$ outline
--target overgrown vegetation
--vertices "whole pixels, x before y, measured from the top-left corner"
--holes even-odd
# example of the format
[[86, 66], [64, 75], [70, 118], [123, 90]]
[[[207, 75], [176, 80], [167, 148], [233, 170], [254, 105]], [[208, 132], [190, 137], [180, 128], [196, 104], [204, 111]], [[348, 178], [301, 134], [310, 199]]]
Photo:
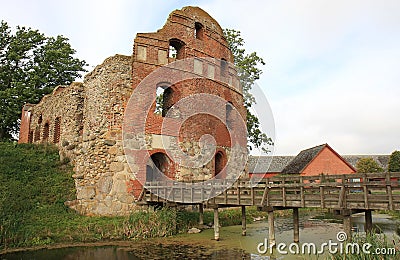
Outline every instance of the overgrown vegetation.
[[[82, 216], [65, 206], [63, 202], [75, 199], [75, 188], [72, 176], [72, 166], [60, 163], [57, 148], [49, 145], [17, 144], [0, 142], [0, 251], [9, 248], [39, 246], [61, 243], [88, 242], [119, 240], [130, 240], [155, 237], [164, 237], [184, 232], [189, 228], [197, 225], [200, 215], [196, 212], [164, 208], [154, 211], [140, 210], [125, 217], [96, 217]], [[221, 210], [219, 223], [223, 226], [241, 224], [240, 209], [233, 209]], [[247, 213], [249, 221], [256, 217], [266, 215], [253, 208], [248, 208]], [[205, 210], [204, 220], [206, 224], [213, 223], [213, 212]]]
[[[353, 260], [370, 260], [374, 259], [378, 260], [391, 259], [399, 259], [399, 247], [393, 244], [392, 241], [388, 241], [387, 237], [383, 235], [374, 233], [366, 236], [353, 236], [353, 240], [348, 246], [344, 242], [343, 248], [343, 252], [339, 252], [335, 254], [332, 254], [330, 258], [333, 260], [340, 260], [344, 259]], [[359, 248], [352, 246], [356, 244], [359, 244]], [[369, 245], [363, 247], [364, 245]]]

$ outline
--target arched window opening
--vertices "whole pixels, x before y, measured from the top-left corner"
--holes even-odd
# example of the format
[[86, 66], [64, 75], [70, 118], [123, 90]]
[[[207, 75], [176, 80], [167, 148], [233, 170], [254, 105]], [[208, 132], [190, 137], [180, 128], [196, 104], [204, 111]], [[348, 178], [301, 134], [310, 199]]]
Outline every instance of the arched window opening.
[[233, 106], [231, 102], [227, 102], [229, 103], [226, 103], [226, 123], [227, 127], [231, 129], [232, 127], [233, 120], [232, 116]]
[[168, 56], [169, 58], [178, 59], [183, 59], [185, 55], [184, 50], [185, 43], [177, 39], [171, 39], [169, 42], [169, 52]]
[[54, 128], [53, 143], [59, 143], [60, 139], [60, 130], [61, 118], [59, 117], [57, 117], [54, 122]]
[[36, 142], [40, 140], [40, 126], [39, 126], [37, 127], [36, 127], [34, 135], [34, 142]]
[[46, 122], [43, 129], [43, 140], [47, 140], [49, 136], [49, 124], [50, 123]]
[[164, 90], [162, 104], [162, 115], [164, 118], [167, 114], [170, 108], [174, 105], [173, 98], [174, 91], [173, 90], [171, 87], [169, 87]]
[[156, 105], [154, 113], [158, 115], [162, 115], [163, 100], [164, 92], [164, 88], [162, 87], [157, 87], [156, 92]]
[[225, 165], [225, 161], [224, 156], [222, 152], [217, 152], [215, 156], [215, 178], [218, 179], [224, 179], [226, 176], [225, 170], [224, 169]]
[[38, 124], [41, 124], [42, 122], [42, 115], [40, 115], [38, 119]]
[[159, 152], [154, 154], [150, 157], [146, 166], [146, 182], [165, 180], [167, 178], [173, 178], [173, 174], [171, 171], [171, 164], [169, 158], [163, 153]]
[[204, 27], [201, 23], [197, 22], [195, 24], [195, 35], [196, 39], [203, 40], [204, 38]]
[[28, 138], [28, 143], [32, 143], [33, 141], [33, 135], [34, 135], [33, 131], [29, 131]]
[[167, 82], [162, 82], [158, 84], [157, 83], [156, 96], [156, 101], [154, 113], [163, 117], [167, 115], [168, 111], [174, 104], [173, 95], [174, 97], [174, 92], [172, 88], [170, 86], [171, 84]]
[[227, 64], [228, 66], [226, 59], [222, 58], [221, 61], [220, 72], [221, 76], [225, 77], [226, 76], [227, 68]]

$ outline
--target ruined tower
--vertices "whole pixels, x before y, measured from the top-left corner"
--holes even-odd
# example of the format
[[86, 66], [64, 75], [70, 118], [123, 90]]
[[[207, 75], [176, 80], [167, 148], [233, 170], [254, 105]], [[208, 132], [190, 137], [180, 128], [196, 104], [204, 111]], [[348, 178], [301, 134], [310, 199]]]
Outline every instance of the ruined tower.
[[[20, 142], [52, 142], [58, 145], [62, 156], [70, 159], [74, 166], [77, 198], [67, 204], [82, 214], [107, 215], [126, 215], [135, 208], [135, 202], [144, 182], [158, 179], [160, 172], [165, 178], [180, 181], [202, 181], [214, 178], [224, 178], [235, 169], [245, 175], [241, 161], [246, 154], [246, 135], [242, 132], [232, 139], [233, 122], [245, 121], [246, 115], [242, 93], [235, 69], [232, 65], [233, 58], [219, 24], [203, 10], [197, 7], [186, 7], [171, 12], [163, 28], [153, 33], [138, 33], [135, 39], [132, 56], [117, 55], [107, 59], [86, 76], [83, 83], [74, 83], [70, 86], [57, 88], [37, 105], [26, 105], [23, 110], [20, 138]], [[172, 66], [176, 72], [178, 64], [184, 64], [189, 70], [191, 76], [175, 82], [172, 78], [175, 72], [161, 73], [151, 78], [161, 68]], [[186, 158], [177, 160], [172, 154], [178, 151]], [[135, 125], [143, 126], [142, 131], [131, 132]], [[142, 82], [151, 82], [144, 90]], [[212, 142], [212, 149], [204, 146]], [[235, 149], [237, 157], [232, 158]]]

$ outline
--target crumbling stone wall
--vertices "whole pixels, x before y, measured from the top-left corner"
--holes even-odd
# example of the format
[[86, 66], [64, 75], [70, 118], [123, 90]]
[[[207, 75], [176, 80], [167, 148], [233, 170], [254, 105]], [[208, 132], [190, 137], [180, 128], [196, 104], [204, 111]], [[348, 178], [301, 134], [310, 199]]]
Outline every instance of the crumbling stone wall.
[[[200, 8], [194, 7], [185, 7], [171, 13], [162, 29], [154, 33], [138, 33], [135, 39], [132, 56], [117, 55], [109, 58], [84, 77], [84, 83], [74, 83], [69, 86], [57, 88], [51, 95], [44, 97], [39, 104], [24, 106], [21, 128], [20, 142], [54, 142], [59, 146], [62, 157], [70, 159], [74, 166], [74, 178], [77, 191], [77, 200], [67, 202], [69, 206], [82, 214], [91, 215], [126, 215], [135, 208], [135, 200], [142, 188], [139, 179], [146, 181], [157, 169], [170, 178], [181, 181], [206, 180], [213, 177], [231, 160], [230, 168], [225, 170], [225, 176], [237, 168], [245, 175], [240, 163], [247, 154], [245, 141], [239, 145], [231, 143], [228, 128], [230, 119], [229, 112], [233, 106], [245, 121], [246, 111], [243, 105], [242, 91], [235, 75], [235, 69], [227, 64], [233, 61], [221, 28], [215, 20]], [[204, 93], [219, 97], [227, 104], [219, 111], [221, 120], [211, 115], [200, 114], [187, 119], [178, 131], [161, 132], [161, 126], [164, 120], [177, 120], [183, 117], [182, 111], [177, 108], [169, 115], [155, 113], [156, 103], [152, 104], [149, 113], [143, 116], [139, 111], [128, 111], [127, 105], [130, 97], [143, 79], [155, 70], [174, 61], [194, 57], [223, 59], [221, 63], [215, 64], [199, 59], [193, 60], [192, 68], [195, 74], [208, 77], [187, 80], [164, 87], [165, 101], [163, 106], [164, 112], [181, 99]], [[212, 151], [212, 159], [200, 167], [189, 167], [191, 162], [177, 162], [171, 159], [167, 152], [168, 149], [179, 149], [192, 158], [200, 159]], [[133, 122], [145, 122], [145, 127], [142, 132], [134, 134], [123, 132], [124, 119]], [[215, 138], [216, 151], [199, 147], [199, 139], [207, 133]], [[167, 76], [154, 85], [152, 90], [147, 94], [155, 97], [157, 88], [169, 80]], [[127, 156], [129, 151], [146, 151], [136, 156]], [[35, 139], [35, 129], [39, 129], [40, 137]], [[57, 123], [60, 130], [57, 137]]]

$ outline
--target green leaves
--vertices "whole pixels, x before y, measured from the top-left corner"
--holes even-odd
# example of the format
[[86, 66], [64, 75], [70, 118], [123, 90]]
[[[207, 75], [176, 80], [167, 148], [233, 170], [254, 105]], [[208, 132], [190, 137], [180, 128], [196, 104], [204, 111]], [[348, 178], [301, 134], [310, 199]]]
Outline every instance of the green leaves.
[[234, 65], [239, 69], [238, 74], [243, 89], [244, 105], [247, 110], [247, 120], [248, 142], [252, 145], [247, 145], [251, 151], [253, 147], [260, 148], [266, 153], [270, 152], [267, 147], [273, 144], [273, 140], [267, 136], [267, 134], [261, 132], [259, 119], [255, 115], [251, 113], [250, 109], [256, 102], [255, 98], [250, 92], [256, 80], [260, 78], [262, 71], [258, 66], [265, 65], [265, 61], [254, 52], [246, 54], [244, 47], [244, 41], [241, 37], [240, 31], [238, 31], [231, 29], [224, 29], [224, 34], [234, 58]]
[[358, 161], [356, 166], [358, 174], [359, 173], [376, 173], [385, 171], [383, 170], [373, 158], [363, 158]]
[[389, 161], [388, 171], [391, 172], [400, 172], [400, 151], [394, 151], [391, 155]]
[[2, 21], [0, 25], [0, 140], [5, 139], [11, 139], [13, 134], [17, 133], [19, 129], [19, 120], [22, 108], [25, 103], [38, 103], [43, 96], [50, 93], [57, 85], [68, 85], [77, 78], [81, 77], [80, 73], [86, 71], [83, 67], [87, 65], [85, 61], [73, 57], [75, 51], [68, 42], [68, 39], [62, 36], [52, 37], [47, 37], [37, 30], [17, 26], [15, 33], [13, 33], [7, 23]]

